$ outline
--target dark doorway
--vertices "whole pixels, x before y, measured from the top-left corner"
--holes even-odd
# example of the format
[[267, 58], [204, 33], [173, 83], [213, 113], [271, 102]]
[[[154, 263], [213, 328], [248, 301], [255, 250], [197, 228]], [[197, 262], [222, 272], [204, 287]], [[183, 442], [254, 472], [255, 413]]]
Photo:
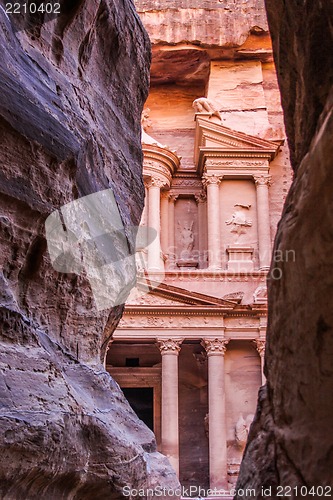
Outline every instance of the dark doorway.
[[137, 415], [153, 432], [154, 430], [154, 426], [153, 419], [154, 421], [153, 402], [154, 395], [153, 392], [153, 388], [121, 388], [126, 398]]

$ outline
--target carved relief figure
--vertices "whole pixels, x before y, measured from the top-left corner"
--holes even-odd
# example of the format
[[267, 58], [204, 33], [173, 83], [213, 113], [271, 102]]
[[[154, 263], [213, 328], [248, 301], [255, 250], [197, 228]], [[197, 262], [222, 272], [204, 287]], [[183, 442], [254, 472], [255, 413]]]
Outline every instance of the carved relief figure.
[[209, 99], [205, 97], [195, 99], [192, 105], [196, 113], [209, 113], [209, 117], [216, 116], [222, 121], [222, 119], [221, 115], [214, 102]]
[[249, 414], [245, 420], [242, 414], [240, 414], [240, 416], [235, 426], [235, 438], [238, 445], [243, 448], [245, 446], [249, 432], [250, 426], [253, 420], [254, 416], [253, 414]]
[[152, 126], [152, 122], [149, 118], [150, 110], [151, 109], [147, 108], [142, 112], [141, 119], [141, 136], [142, 134], [141, 140], [142, 144], [151, 145], [155, 145], [164, 149], [168, 149], [166, 145], [163, 145], [156, 140], [147, 133], [147, 130]]
[[234, 207], [240, 207], [236, 209], [229, 220], [225, 221], [226, 224], [231, 226], [231, 232], [236, 233], [238, 237], [241, 235], [246, 233], [246, 227], [252, 227], [252, 220], [246, 219], [246, 210], [250, 209], [251, 205], [239, 204], [235, 204]]
[[184, 222], [182, 225], [178, 222], [178, 228], [180, 232], [180, 239], [181, 251], [184, 252], [189, 253], [193, 250], [194, 246], [194, 241], [193, 226], [194, 222], [192, 221], [189, 223]]
[[152, 122], [150, 118], [149, 119], [150, 110], [151, 109], [147, 108], [143, 110], [141, 117], [141, 121], [142, 129], [146, 132], [152, 126]]
[[263, 286], [259, 286], [255, 291], [253, 296], [253, 300], [255, 304], [260, 304], [267, 303], [267, 288], [264, 284]]

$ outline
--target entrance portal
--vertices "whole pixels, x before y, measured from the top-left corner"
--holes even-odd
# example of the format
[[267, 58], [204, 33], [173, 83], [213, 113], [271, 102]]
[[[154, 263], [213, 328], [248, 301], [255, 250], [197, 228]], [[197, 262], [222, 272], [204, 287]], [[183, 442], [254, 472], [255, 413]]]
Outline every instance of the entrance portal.
[[141, 420], [154, 432], [154, 412], [153, 408], [154, 404], [154, 389], [149, 387], [140, 387], [138, 388], [122, 388], [123, 393], [134, 411]]

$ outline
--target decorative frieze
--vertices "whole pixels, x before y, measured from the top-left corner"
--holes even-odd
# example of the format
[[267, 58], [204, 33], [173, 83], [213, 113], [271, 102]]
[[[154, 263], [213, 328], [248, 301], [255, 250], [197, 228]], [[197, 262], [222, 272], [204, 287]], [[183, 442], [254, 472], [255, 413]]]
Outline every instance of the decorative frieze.
[[174, 178], [173, 181], [173, 187], [179, 187], [177, 186], [186, 187], [196, 187], [200, 188], [201, 184], [201, 181], [197, 179], [188, 179]]
[[207, 168], [223, 168], [227, 167], [228, 169], [233, 168], [247, 168], [251, 169], [256, 168], [268, 168], [268, 164], [267, 161], [263, 161], [249, 160], [248, 158], [244, 158], [244, 160], [227, 160], [211, 159], [207, 159], [205, 164]]
[[119, 324], [118, 329], [135, 328], [139, 329], [156, 328], [164, 329], [167, 328], [179, 329], [198, 328], [222, 328], [224, 320], [222, 316], [209, 316], [183, 315], [173, 315], [170, 311], [167, 315], [161, 316], [149, 316], [151, 315], [143, 316], [139, 315], [131, 316], [124, 315]]

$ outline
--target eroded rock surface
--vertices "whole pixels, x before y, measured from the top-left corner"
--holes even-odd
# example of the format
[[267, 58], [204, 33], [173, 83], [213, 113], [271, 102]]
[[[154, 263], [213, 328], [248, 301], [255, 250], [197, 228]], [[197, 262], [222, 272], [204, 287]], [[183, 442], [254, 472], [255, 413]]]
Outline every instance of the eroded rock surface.
[[[8, 499], [89, 499], [122, 498], [122, 486], [141, 487], [160, 485], [176, 486], [177, 480], [166, 459], [156, 452], [154, 436], [136, 417], [117, 386], [102, 367], [106, 345], [122, 313], [122, 306], [98, 312], [86, 276], [58, 273], [51, 266], [44, 233], [44, 222], [49, 214], [75, 199], [106, 189], [113, 189], [124, 226], [139, 224], [144, 192], [141, 177], [140, 117], [148, 86], [149, 43], [131, 1], [82, 0], [62, 3], [63, 15], [44, 24], [36, 17], [29, 32], [22, 30], [27, 20], [22, 17], [9, 20], [1, 9], [0, 109], [1, 165], [0, 192], [1, 214], [1, 368], [0, 389], [2, 406], [0, 413], [0, 497]], [[125, 268], [114, 286], [119, 286], [128, 279]]]
[[[273, 487], [272, 498], [277, 498], [275, 486], [307, 487], [308, 495], [303, 488], [305, 498], [320, 497], [322, 489], [311, 491], [311, 487], [326, 487], [329, 494], [333, 485], [333, 430], [331, 425], [333, 402], [333, 308], [332, 298], [333, 272], [332, 249], [333, 223], [332, 212], [333, 168], [333, 67], [330, 47], [333, 41], [332, 27], [333, 15], [332, 6], [324, 2], [283, 3], [272, 0], [267, 0], [267, 6], [293, 164], [296, 175], [287, 199], [275, 242], [275, 250], [280, 250], [285, 257], [288, 251], [294, 251], [294, 257], [273, 263], [281, 270], [281, 279], [269, 281], [269, 318], [266, 363], [267, 386], [261, 391], [256, 418], [251, 429], [237, 488], [255, 488], [259, 499], [268, 497], [261, 494], [261, 488]], [[292, 489], [291, 498], [299, 498], [301, 494]], [[247, 498], [238, 494], [237, 499]]]
[[135, 4], [153, 43], [167, 43], [176, 44], [182, 42], [194, 43], [203, 46], [238, 46], [243, 44], [251, 31], [267, 31], [267, 22], [263, 0], [243, 0], [235, 2], [221, 2], [214, 0], [180, 0], [158, 0], [135, 0]]

